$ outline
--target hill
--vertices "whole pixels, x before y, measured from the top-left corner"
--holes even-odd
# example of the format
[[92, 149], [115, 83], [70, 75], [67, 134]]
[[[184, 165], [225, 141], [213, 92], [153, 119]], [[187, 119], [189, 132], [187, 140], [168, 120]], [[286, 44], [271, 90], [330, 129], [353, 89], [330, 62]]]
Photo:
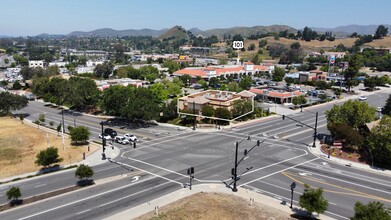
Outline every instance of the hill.
[[190, 37], [191, 32], [186, 31], [183, 27], [179, 26], [175, 26], [173, 27], [159, 36], [158, 38], [161, 40], [181, 40], [186, 39], [187, 41]]
[[219, 38], [223, 38], [225, 34], [226, 35], [230, 35], [232, 36], [236, 34], [240, 34], [244, 37], [248, 37], [252, 35], [261, 34], [266, 34], [272, 32], [278, 33], [282, 31], [288, 30], [288, 33], [295, 33], [298, 31], [297, 30], [289, 26], [283, 25], [272, 25], [270, 26], [264, 26], [242, 27], [236, 27], [221, 29], [211, 29], [203, 31], [199, 33], [206, 36], [210, 36], [214, 35], [218, 37]]
[[93, 36], [110, 37], [117, 36], [121, 37], [126, 36], [149, 36], [156, 37], [160, 35], [166, 31], [167, 29], [156, 30], [148, 29], [142, 29], [138, 30], [134, 29], [122, 30], [116, 30], [108, 28], [102, 28], [104, 29], [99, 29], [87, 32], [79, 31], [75, 31], [68, 34], [67, 36], [79, 36], [77, 37], [84, 36]]
[[[341, 37], [349, 35], [355, 32], [362, 35], [374, 34], [379, 25], [348, 25], [344, 26], [340, 26], [332, 28], [320, 28], [312, 27], [311, 29], [315, 31], [320, 32], [331, 31], [339, 37]], [[391, 25], [383, 25], [387, 28], [391, 31]]]

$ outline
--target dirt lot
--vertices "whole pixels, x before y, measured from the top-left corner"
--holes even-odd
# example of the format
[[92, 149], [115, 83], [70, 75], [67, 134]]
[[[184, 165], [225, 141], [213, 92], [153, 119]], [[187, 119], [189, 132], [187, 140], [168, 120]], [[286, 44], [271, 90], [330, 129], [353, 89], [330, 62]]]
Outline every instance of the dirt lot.
[[[26, 124], [22, 124], [20, 120], [8, 117], [2, 117], [0, 120], [0, 168], [1, 166], [0, 178], [3, 178], [11, 176], [18, 175], [29, 172], [38, 171], [41, 167], [35, 165], [36, 156], [39, 151], [48, 147], [48, 145], [57, 147], [59, 150], [59, 155], [64, 159], [61, 165], [73, 163], [82, 160], [82, 153], [84, 152], [88, 153], [87, 146], [71, 146], [69, 139], [65, 138], [65, 151], [62, 147], [62, 138], [55, 133], [50, 133], [42, 130], [42, 127], [38, 130], [36, 126], [33, 127]], [[97, 149], [91, 145], [90, 148], [90, 153]]]
[[184, 198], [174, 203], [160, 208], [159, 215], [158, 217], [153, 211], [137, 218], [137, 220], [147, 220], [154, 219], [175, 220], [182, 219], [193, 220], [197, 219], [210, 220], [218, 220], [216, 219], [233, 220], [241, 219], [250, 220], [267, 220], [277, 220], [294, 219], [288, 213], [284, 213], [276, 209], [255, 203], [252, 207], [249, 202], [239, 197], [224, 194], [212, 193], [198, 193], [194, 195]]

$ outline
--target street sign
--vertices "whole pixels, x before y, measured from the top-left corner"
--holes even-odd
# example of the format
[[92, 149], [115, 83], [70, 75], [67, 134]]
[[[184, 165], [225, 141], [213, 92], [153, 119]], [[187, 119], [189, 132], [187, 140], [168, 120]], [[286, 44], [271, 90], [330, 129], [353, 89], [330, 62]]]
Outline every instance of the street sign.
[[233, 41], [233, 48], [236, 49], [241, 49], [245, 46], [244, 45], [243, 41]]
[[330, 55], [330, 63], [333, 64], [335, 63], [335, 55]]

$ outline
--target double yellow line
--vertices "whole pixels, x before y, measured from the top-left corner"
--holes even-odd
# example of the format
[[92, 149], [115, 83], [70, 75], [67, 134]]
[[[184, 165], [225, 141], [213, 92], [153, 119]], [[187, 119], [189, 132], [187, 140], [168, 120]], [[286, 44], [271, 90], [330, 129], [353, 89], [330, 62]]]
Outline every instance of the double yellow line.
[[344, 190], [348, 191], [350, 192], [344, 192], [329, 190], [324, 189], [325, 192], [340, 194], [347, 195], [355, 196], [373, 199], [387, 202], [391, 203], [391, 200], [387, 199], [377, 196], [369, 194], [352, 189], [343, 187], [333, 184], [328, 183], [317, 179], [306, 176], [299, 176], [295, 174], [286, 172], [284, 171], [285, 172], [280, 172], [284, 175], [289, 178], [293, 180], [297, 183], [304, 185], [304, 182], [301, 181], [293, 177], [294, 176], [299, 177], [302, 179], [304, 179], [319, 183], [328, 186], [333, 187]]

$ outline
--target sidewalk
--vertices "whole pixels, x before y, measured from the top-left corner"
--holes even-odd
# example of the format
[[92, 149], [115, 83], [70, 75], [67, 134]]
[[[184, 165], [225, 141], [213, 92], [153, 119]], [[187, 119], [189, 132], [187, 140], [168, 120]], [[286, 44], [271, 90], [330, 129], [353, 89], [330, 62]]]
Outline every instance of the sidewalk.
[[[153, 200], [142, 204], [106, 218], [107, 220], [124, 219], [133, 219], [146, 213], [150, 212], [155, 211], [155, 206], [160, 208], [164, 206], [177, 201], [188, 196], [198, 193], [207, 192], [222, 193], [235, 196], [238, 196], [248, 201], [250, 206], [250, 199], [254, 199], [254, 202], [260, 204], [264, 206], [271, 207], [285, 213], [290, 214], [294, 214], [294, 210], [298, 212], [302, 209], [294, 205], [292, 211], [289, 206], [290, 201], [286, 201], [284, 202], [251, 190], [244, 189], [239, 187], [236, 193], [233, 192], [223, 184], [201, 184], [199, 185], [193, 185], [191, 191], [187, 188], [183, 188], [181, 189]], [[332, 219], [332, 218], [322, 215], [318, 217], [325, 220]]]
[[323, 152], [320, 147], [321, 145], [319, 140], [317, 140], [315, 144], [316, 144], [316, 148], [310, 147], [308, 147], [310, 151], [311, 152], [318, 157], [322, 159], [330, 161], [330, 162], [359, 169], [384, 175], [391, 176], [391, 170], [388, 170], [371, 166], [363, 163], [354, 162], [349, 160], [342, 159], [338, 157], [329, 156], [331, 157], [329, 158], [328, 159], [328, 154], [327, 152]]

